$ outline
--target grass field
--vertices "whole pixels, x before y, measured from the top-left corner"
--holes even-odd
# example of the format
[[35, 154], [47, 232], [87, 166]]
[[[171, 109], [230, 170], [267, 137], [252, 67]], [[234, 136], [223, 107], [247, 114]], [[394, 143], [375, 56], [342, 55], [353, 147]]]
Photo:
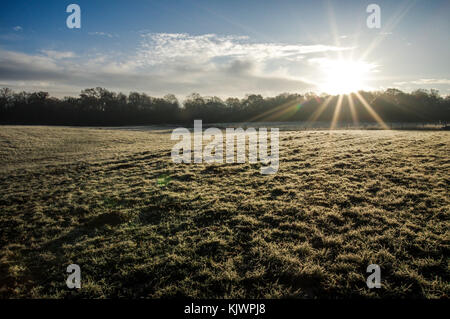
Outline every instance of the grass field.
[[[449, 237], [450, 187], [450, 132], [422, 131], [280, 131], [280, 165], [277, 175], [261, 175], [257, 164], [174, 164], [169, 153], [173, 144], [168, 130], [134, 131], [55, 127], [22, 127], [2, 126], [0, 132], [0, 297], [64, 298], [71, 297], [148, 297], [152, 298], [184, 296], [214, 298], [281, 298], [411, 297], [446, 298], [450, 293]], [[66, 267], [73, 262], [81, 267], [82, 289], [72, 291], [66, 287]], [[366, 285], [366, 269], [369, 264], [380, 264], [382, 289], [368, 289]]]

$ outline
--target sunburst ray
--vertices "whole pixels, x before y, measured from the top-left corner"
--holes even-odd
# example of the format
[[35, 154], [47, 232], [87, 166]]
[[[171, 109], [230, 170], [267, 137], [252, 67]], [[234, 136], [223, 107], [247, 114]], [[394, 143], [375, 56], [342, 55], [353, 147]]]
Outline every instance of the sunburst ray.
[[389, 129], [388, 127], [382, 119], [373, 109], [369, 104], [364, 98], [365, 97], [361, 96], [359, 92], [355, 92], [355, 94], [362, 104], [366, 109], [372, 117], [383, 129]]

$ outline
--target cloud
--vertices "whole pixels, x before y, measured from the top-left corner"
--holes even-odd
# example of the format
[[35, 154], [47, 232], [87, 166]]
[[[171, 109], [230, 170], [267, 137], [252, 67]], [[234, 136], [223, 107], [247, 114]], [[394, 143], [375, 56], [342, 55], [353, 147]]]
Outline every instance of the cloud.
[[213, 34], [198, 35], [180, 34], [156, 33], [142, 34], [143, 39], [139, 53], [142, 63], [157, 64], [168, 62], [184, 61], [188, 60], [195, 63], [203, 63], [215, 58], [236, 58], [240, 59], [245, 58], [260, 61], [281, 58], [290, 58], [294, 59], [300, 57], [305, 54], [316, 53], [331, 51], [340, 51], [353, 49], [349, 47], [341, 47], [326, 45], [298, 45], [274, 43], [253, 43], [248, 41], [248, 37], [224, 36], [220, 36]]
[[421, 79], [417, 81], [411, 81], [412, 84], [426, 85], [429, 84], [439, 84], [450, 85], [450, 79]]
[[[315, 86], [313, 82], [297, 74], [305, 75], [298, 70], [305, 70], [311, 66], [303, 58], [325, 53], [353, 49], [346, 47], [342, 47], [320, 44], [310, 45], [252, 42], [248, 37], [234, 36], [220, 36], [213, 34], [196, 35], [159, 33], [149, 33], [143, 35], [140, 42], [133, 53], [113, 52], [75, 54], [69, 51], [41, 50], [39, 55], [0, 50], [0, 83], [8, 84], [14, 89], [36, 89], [40, 88], [58, 96], [63, 94], [77, 95], [82, 88], [100, 86], [119, 91], [139, 91], [158, 96], [171, 93], [182, 96], [195, 92], [208, 95], [229, 96], [242, 96], [248, 93], [256, 93], [271, 95], [283, 92], [298, 92], [314, 90]], [[295, 69], [295, 74], [290, 73]]]
[[0, 80], [21, 80], [25, 81], [29, 80], [50, 79], [57, 79], [63, 76], [59, 73], [62, 69], [56, 64], [54, 60], [48, 57], [40, 56], [35, 56], [22, 53], [2, 50], [0, 50]]
[[17, 31], [21, 31], [24, 29], [20, 26], [17, 26], [13, 27], [13, 30], [19, 32]]
[[100, 36], [108, 37], [109, 38], [113, 38], [114, 36], [112, 34], [104, 32], [88, 32], [89, 35]]
[[400, 85], [401, 86], [413, 84], [418, 85], [450, 85], [450, 79], [444, 79], [446, 78], [438, 79], [429, 78], [429, 79], [423, 78], [425, 79], [422, 79], [410, 81], [395, 82], [394, 84], [396, 85]]
[[64, 51], [46, 50], [41, 50], [42, 53], [51, 58], [59, 60], [60, 59], [71, 58], [76, 57], [75, 53], [68, 51]]
[[[377, 64], [360, 61], [355, 60], [355, 61], [350, 60], [348, 61], [344, 60], [340, 63], [343, 63], [343, 66], [350, 66], [359, 70], [362, 72], [374, 72], [378, 66]], [[333, 59], [322, 57], [318, 57], [320, 58], [312, 58], [308, 59], [308, 62], [312, 64], [316, 64], [318, 65], [325, 70], [335, 67], [340, 61], [337, 61]]]

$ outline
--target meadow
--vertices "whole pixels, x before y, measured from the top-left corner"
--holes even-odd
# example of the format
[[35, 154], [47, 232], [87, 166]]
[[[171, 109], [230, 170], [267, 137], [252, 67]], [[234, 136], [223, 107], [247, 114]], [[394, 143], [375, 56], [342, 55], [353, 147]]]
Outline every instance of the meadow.
[[[226, 298], [448, 298], [450, 291], [449, 245], [450, 132], [440, 131], [350, 130], [285, 130], [280, 132], [280, 166], [275, 175], [262, 175], [259, 171], [260, 164], [174, 164], [169, 156], [172, 145], [169, 129], [133, 130], [32, 126], [0, 126], [0, 298], [158, 298], [165, 297]], [[69, 290], [66, 285], [66, 267], [72, 263], [80, 265], [82, 289]], [[381, 289], [368, 289], [366, 284], [368, 264], [378, 264], [381, 268]]]

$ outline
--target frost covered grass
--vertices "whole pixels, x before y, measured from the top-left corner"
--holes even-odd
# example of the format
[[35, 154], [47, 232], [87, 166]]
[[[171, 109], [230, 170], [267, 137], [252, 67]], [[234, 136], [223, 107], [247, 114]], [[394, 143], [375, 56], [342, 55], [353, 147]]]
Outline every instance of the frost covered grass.
[[[0, 296], [4, 298], [30, 297], [35, 298], [173, 297], [180, 296], [215, 298], [304, 298], [397, 297], [446, 298], [449, 294], [450, 133], [434, 131], [280, 131], [280, 165], [277, 175], [261, 175], [258, 164], [174, 164], [170, 156], [170, 130], [133, 131], [56, 127], [24, 127], [2, 126], [0, 132]], [[82, 287], [79, 291], [66, 288], [66, 267], [73, 262], [81, 267]], [[381, 266], [382, 289], [368, 289], [366, 285], [366, 268], [370, 263]]]

